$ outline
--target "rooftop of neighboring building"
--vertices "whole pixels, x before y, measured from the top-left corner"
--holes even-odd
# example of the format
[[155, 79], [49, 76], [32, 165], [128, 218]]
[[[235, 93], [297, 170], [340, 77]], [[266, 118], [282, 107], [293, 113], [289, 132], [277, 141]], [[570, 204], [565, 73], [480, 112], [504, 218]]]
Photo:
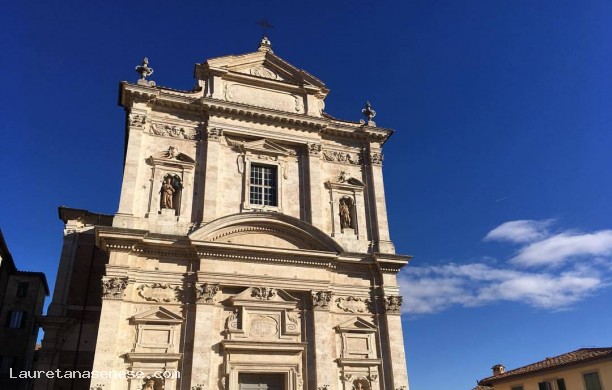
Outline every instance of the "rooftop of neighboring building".
[[[540, 361], [508, 371], [504, 371], [502, 365], [497, 365], [494, 367], [502, 367], [502, 370], [495, 375], [483, 379], [478, 382], [479, 386], [489, 386], [498, 381], [512, 379], [549, 370], [557, 369], [572, 365], [604, 359], [612, 358], [612, 347], [606, 347], [604, 348], [583, 348], [554, 357], [549, 357]], [[481, 390], [477, 387], [476, 389]]]

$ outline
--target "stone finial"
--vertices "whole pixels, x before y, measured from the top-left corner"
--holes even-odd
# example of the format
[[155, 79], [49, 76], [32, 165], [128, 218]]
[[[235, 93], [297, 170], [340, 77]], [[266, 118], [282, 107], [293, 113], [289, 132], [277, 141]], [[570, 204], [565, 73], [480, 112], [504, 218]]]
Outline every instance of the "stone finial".
[[376, 111], [373, 110], [369, 101], [366, 101], [365, 107], [362, 110], [363, 115], [368, 119], [365, 123], [369, 126], [376, 126], [376, 123], [372, 120], [376, 115]]
[[261, 41], [259, 45], [258, 51], [264, 52], [268, 52], [273, 53], [272, 49], [271, 48], [271, 43], [269, 39], [265, 36], [264, 36]]
[[274, 27], [264, 18], [259, 21], [257, 21], [257, 24], [262, 28], [263, 32], [263, 37], [259, 45], [258, 51], [267, 52], [268, 52], [272, 53], [271, 44], [271, 43], [267, 37], [267, 30]]
[[140, 65], [136, 66], [135, 68], [136, 72], [140, 74], [140, 79], [138, 80], [138, 84], [145, 85], [153, 86], [156, 84], [152, 81], [149, 81], [145, 79], [152, 74], [153, 74], [154, 70], [154, 69], [148, 66], [149, 62], [147, 57], [145, 57]]

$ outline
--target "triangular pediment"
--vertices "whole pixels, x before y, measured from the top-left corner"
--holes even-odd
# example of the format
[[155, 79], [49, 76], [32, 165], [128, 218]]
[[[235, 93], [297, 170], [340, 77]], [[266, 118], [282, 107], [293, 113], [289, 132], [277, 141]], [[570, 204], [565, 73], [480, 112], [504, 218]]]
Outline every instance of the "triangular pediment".
[[163, 307], [159, 306], [157, 307], [135, 315], [130, 318], [135, 323], [164, 323], [177, 324], [183, 322], [183, 317]]
[[342, 323], [336, 326], [336, 329], [341, 332], [354, 332], [371, 333], [377, 331], [377, 326], [370, 322], [362, 318], [358, 317], [354, 317], [349, 320]]
[[260, 51], [241, 55], [233, 55], [220, 57], [209, 59], [206, 63], [209, 69], [221, 71], [225, 73], [236, 73], [250, 76], [254, 78], [273, 80], [299, 85], [310, 85], [325, 89], [325, 84], [320, 80], [307, 72], [292, 65], [278, 56], [270, 52], [264, 51]]

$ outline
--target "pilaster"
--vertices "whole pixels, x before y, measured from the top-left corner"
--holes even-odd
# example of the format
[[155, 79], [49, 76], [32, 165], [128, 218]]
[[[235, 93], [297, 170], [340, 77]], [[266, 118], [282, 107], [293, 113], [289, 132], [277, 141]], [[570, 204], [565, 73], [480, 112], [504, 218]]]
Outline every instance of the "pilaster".
[[335, 378], [334, 371], [335, 366], [332, 348], [334, 342], [331, 321], [330, 307], [332, 296], [331, 291], [313, 291], [312, 295], [314, 324], [315, 351], [316, 371], [316, 386], [312, 387], [318, 389], [333, 390], [337, 389], [337, 379]]
[[[118, 356], [116, 352], [117, 340], [120, 333], [120, 325], [121, 321], [119, 320], [122, 307], [122, 299], [111, 299], [107, 298], [103, 299], [99, 326], [96, 344], [93, 366], [92, 371], [107, 371], [116, 369], [120, 370], [125, 368], [116, 367]], [[94, 383], [102, 385], [104, 390], [120, 390], [127, 389], [127, 381], [122, 381], [114, 380], [110, 378], [97, 378]]]
[[377, 246], [377, 252], [386, 253], [395, 253], [395, 249], [393, 244], [390, 239], [386, 202], [384, 188], [382, 164], [383, 158], [381, 149], [371, 147], [366, 157], [366, 161], [368, 165], [370, 180], [369, 186], [370, 196], [370, 200], [374, 206], [372, 211], [374, 214], [371, 220], [375, 221], [374, 231], [375, 235], [375, 239]]
[[321, 144], [317, 143], [308, 143], [307, 147], [308, 151], [307, 161], [308, 161], [308, 185], [307, 187], [309, 191], [309, 215], [307, 215], [310, 223], [322, 230], [324, 230], [324, 207], [322, 202], [324, 198], [324, 193], [321, 163], [320, 157], [321, 149]]
[[221, 145], [222, 129], [210, 127], [207, 130], [207, 142], [205, 143], [206, 151], [206, 167], [204, 181], [204, 200], [202, 216], [202, 222], [209, 222], [219, 217], [218, 212], [219, 207], [218, 202], [220, 196], [219, 192], [221, 191], [220, 181], [221, 165], [220, 161], [221, 155]]
[[191, 376], [191, 384], [190, 389], [197, 388], [206, 389], [217, 388], [211, 385], [211, 372], [213, 348], [213, 332], [211, 328], [215, 322], [216, 306], [216, 296], [219, 289], [218, 284], [211, 284], [199, 282], [196, 286], [196, 297], [194, 329], [197, 334], [197, 342], [193, 342], [193, 349], [191, 365], [192, 369]]
[[147, 121], [148, 110], [144, 103], [136, 103], [137, 108], [132, 108], [128, 117], [128, 134], [126, 142], [126, 148], [124, 170], [118, 214], [129, 215], [134, 215], [135, 210], [137, 178], [139, 177], [139, 170], [145, 166], [142, 161], [141, 151], [144, 135], [144, 131]]
[[385, 312], [384, 316], [387, 325], [386, 330], [386, 338], [384, 342], [388, 350], [387, 352], [389, 359], [387, 359], [385, 369], [390, 369], [391, 378], [386, 377], [387, 384], [392, 384], [391, 390], [396, 390], [401, 388], [403, 390], [409, 390], [404, 344], [403, 333], [401, 318], [401, 312], [402, 296], [388, 296], [384, 297], [384, 302]]

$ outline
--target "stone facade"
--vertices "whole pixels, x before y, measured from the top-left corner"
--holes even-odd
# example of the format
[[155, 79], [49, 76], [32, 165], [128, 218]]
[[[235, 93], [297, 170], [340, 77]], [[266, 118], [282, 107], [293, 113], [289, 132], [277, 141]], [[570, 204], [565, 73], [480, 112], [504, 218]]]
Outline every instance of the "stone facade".
[[[274, 55], [266, 38], [255, 53], [210, 59], [194, 68], [198, 86], [191, 92], [158, 87], [146, 77], [152, 73], [146, 61], [138, 69], [142, 76], [138, 83], [120, 83], [120, 102], [127, 114], [125, 167], [118, 212], [108, 221], [82, 226], [74, 232], [76, 239], [95, 238], [95, 248], [102, 253], [93, 268], [102, 272], [87, 276], [100, 284], [90, 294], [99, 294], [86, 306], [97, 320], [90, 323], [88, 346], [72, 344], [75, 350], [88, 351], [94, 371], [142, 370], [151, 379], [96, 379], [89, 386], [104, 389], [178, 389], [239, 390], [248, 378], [274, 378], [285, 390], [392, 390], [408, 387], [400, 314], [401, 301], [395, 275], [409, 261], [407, 256], [396, 255], [389, 236], [382, 170], [382, 147], [393, 131], [374, 125], [372, 110], [366, 114], [368, 121], [352, 122], [335, 119], [323, 111], [327, 87], [315, 77]], [[69, 324], [58, 324], [56, 334], [44, 337], [49, 357], [62, 355], [65, 348], [56, 342], [74, 332]], [[70, 271], [75, 253], [70, 243], [64, 249], [56, 290], [70, 290], [69, 272], [62, 277], [62, 268]], [[50, 317], [64, 313], [69, 295], [55, 293]], [[153, 378], [155, 371], [180, 371], [180, 378]], [[71, 210], [68, 224], [79, 224], [78, 212]], [[54, 383], [41, 381], [40, 388], [60, 388]]]

